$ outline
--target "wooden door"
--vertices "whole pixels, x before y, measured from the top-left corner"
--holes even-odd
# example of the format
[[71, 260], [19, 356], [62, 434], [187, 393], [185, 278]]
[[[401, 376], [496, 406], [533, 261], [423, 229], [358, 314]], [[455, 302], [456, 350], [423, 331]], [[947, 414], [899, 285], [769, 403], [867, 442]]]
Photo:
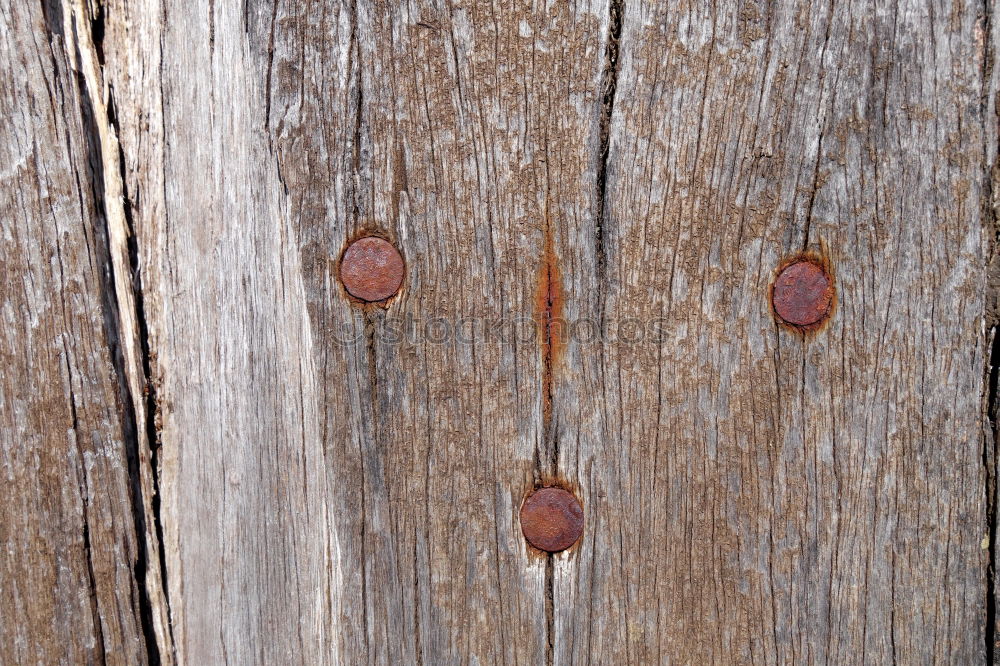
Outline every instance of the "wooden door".
[[[0, 5], [0, 225], [3, 235], [0, 317], [0, 663], [327, 664], [986, 663], [994, 658], [996, 312], [997, 2], [757, 0], [548, 2], [301, 0], [40, 0]], [[379, 303], [353, 297], [341, 281], [345, 247], [368, 235], [390, 242], [405, 263], [400, 290]], [[533, 548], [523, 536], [522, 502], [542, 486], [568, 490], [582, 509], [582, 537], [555, 554]], [[781, 270], [800, 261], [820, 274], [825, 299], [814, 321], [776, 315]]]

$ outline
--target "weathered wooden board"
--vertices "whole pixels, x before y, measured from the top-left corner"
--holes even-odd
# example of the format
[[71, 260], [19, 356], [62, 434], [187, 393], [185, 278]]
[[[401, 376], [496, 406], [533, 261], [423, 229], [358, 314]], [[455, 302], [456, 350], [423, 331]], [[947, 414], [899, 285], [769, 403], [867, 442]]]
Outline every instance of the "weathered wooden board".
[[[603, 261], [569, 241], [561, 246], [565, 261], [591, 269], [565, 273], [580, 312], [618, 326], [627, 321], [663, 320], [662, 344], [613, 344], [568, 350], [566, 380], [557, 391], [561, 470], [581, 484], [590, 509], [588, 546], [557, 570], [557, 612], [566, 642], [557, 646], [557, 661], [636, 662], [970, 663], [983, 660], [988, 556], [982, 405], [984, 267], [995, 231], [984, 215], [996, 145], [982, 8], [948, 3], [813, 3], [629, 4], [624, 14], [610, 141], [605, 214], [598, 239]], [[808, 337], [778, 328], [769, 310], [768, 287], [781, 260], [806, 249], [829, 259], [838, 287], [838, 304], [828, 328]], [[568, 238], [594, 225], [588, 221], [565, 225]]]
[[[991, 658], [993, 476], [987, 284], [995, 237], [992, 172], [997, 152], [993, 14], [997, 3], [633, 2], [216, 2], [212, 0], [65, 0], [1, 11], [6, 76], [0, 99], [15, 120], [3, 129], [7, 285], [29, 284], [5, 298], [2, 392], [7, 504], [25, 504], [1, 525], [8, 554], [0, 584], [73, 575], [56, 589], [74, 604], [0, 606], [0, 661], [108, 658], [185, 663], [973, 663]], [[838, 300], [831, 322], [808, 337], [776, 325], [767, 298], [779, 263], [804, 250], [824, 257], [837, 280]], [[408, 262], [404, 290], [384, 308], [351, 303], [335, 276], [345, 243], [367, 232], [391, 238]], [[576, 490], [586, 508], [584, 539], [571, 551], [548, 557], [524, 545], [516, 514], [526, 492], [550, 482]], [[30, 552], [28, 527], [45, 532], [72, 564]], [[28, 503], [47, 488], [66, 500], [43, 510]], [[59, 247], [63, 268], [30, 257]], [[90, 653], [55, 643], [67, 632]], [[99, 575], [85, 578], [88, 551]]]
[[105, 186], [94, 104], [87, 94], [84, 71], [95, 71], [76, 50], [73, 19], [54, 3], [6, 3], [0, 10], [0, 221], [4, 252], [0, 256], [0, 475], [0, 664], [145, 663], [154, 621], [145, 583], [149, 570], [142, 486], [142, 455], [136, 448], [141, 426], [132, 406], [133, 386], [124, 356], [131, 353], [128, 322], [119, 317], [120, 286], [132, 284], [129, 271], [116, 275], [112, 255], [123, 247], [104, 211]]
[[[532, 316], [550, 190], [568, 190], [558, 212], [584, 217], [593, 208], [607, 7], [525, 7], [502, 21], [490, 6], [445, 12], [430, 5], [394, 8], [286, 3], [248, 8], [179, 2], [159, 10], [113, 5], [108, 10], [107, 50], [137, 227], [161, 421], [163, 513], [173, 633], [181, 661], [287, 659], [398, 662], [460, 660], [541, 663], [550, 645], [546, 624], [546, 560], [526, 551], [515, 518], [522, 494], [532, 486], [544, 440], [543, 363], [535, 343], [479, 338], [472, 344], [428, 341], [423, 326], [434, 317], [509, 321]], [[348, 303], [332, 273], [345, 240], [366, 230], [377, 230], [395, 239], [408, 261], [407, 287], [389, 310], [358, 311]], [[391, 344], [385, 335], [408, 318], [421, 327], [416, 336]], [[146, 61], [145, 82], [120, 63]], [[525, 86], [548, 93], [540, 104], [525, 98]]]

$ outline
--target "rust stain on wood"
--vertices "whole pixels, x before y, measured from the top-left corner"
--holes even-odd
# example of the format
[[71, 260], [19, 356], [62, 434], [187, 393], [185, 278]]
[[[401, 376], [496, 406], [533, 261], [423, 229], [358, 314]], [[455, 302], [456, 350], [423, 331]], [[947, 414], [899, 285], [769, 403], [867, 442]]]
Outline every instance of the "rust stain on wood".
[[554, 377], [554, 370], [562, 354], [564, 343], [563, 297], [560, 271], [550, 224], [546, 220], [544, 245], [541, 253], [534, 316], [537, 328], [543, 365], [543, 398], [546, 420], [550, 416], [551, 412]]

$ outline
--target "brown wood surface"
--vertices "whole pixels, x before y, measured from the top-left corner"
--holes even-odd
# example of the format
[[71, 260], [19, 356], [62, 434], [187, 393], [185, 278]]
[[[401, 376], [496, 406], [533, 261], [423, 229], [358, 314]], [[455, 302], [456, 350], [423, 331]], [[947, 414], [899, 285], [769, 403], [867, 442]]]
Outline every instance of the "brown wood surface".
[[[0, 566], [0, 663], [559, 663], [983, 663], [993, 658], [994, 431], [996, 298], [994, 180], [998, 122], [993, 64], [997, 2], [557, 2], [553, 3], [155, 0], [46, 0], [0, 7], [0, 170], [4, 241], [0, 442], [3, 562]], [[823, 259], [837, 282], [832, 319], [808, 335], [777, 325], [767, 297], [778, 266], [803, 251]], [[383, 307], [351, 302], [336, 275], [347, 242], [372, 232], [394, 241], [408, 265], [403, 290]], [[584, 536], [570, 551], [548, 556], [526, 546], [517, 519], [523, 496], [545, 483], [571, 488], [584, 504]]]
[[156, 644], [148, 645], [154, 621], [150, 591], [158, 590], [158, 557], [147, 556], [147, 524], [142, 490], [149, 458], [137, 448], [143, 421], [133, 408], [133, 385], [123, 358], [131, 353], [130, 322], [117, 300], [131, 296], [131, 274], [120, 265], [121, 238], [106, 204], [106, 191], [121, 179], [114, 173], [106, 184], [95, 106], [81, 81], [96, 69], [77, 48], [74, 16], [56, 3], [13, 3], [0, 7], [0, 227], [3, 237], [0, 272], [0, 502], [0, 662], [7, 664], [144, 663]]

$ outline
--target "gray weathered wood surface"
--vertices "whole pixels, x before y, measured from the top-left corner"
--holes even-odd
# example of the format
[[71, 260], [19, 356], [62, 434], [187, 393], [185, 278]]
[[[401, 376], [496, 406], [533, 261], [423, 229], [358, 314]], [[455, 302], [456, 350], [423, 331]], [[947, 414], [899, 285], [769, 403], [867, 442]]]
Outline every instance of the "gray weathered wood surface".
[[50, 2], [0, 6], [0, 222], [4, 246], [0, 259], [0, 504], [3, 508], [0, 523], [0, 663], [143, 663], [157, 644], [148, 644], [153, 625], [166, 626], [151, 510], [152, 471], [144, 434], [144, 411], [136, 411], [143, 387], [136, 346], [132, 283], [119, 196], [118, 217], [108, 202], [121, 178], [117, 173], [106, 174], [101, 144], [112, 140], [95, 119], [106, 114], [81, 80], [100, 76], [85, 30], [76, 38], [66, 38], [76, 30], [72, 11]]
[[[437, 2], [141, 0], [45, 0], [0, 6], [0, 224], [4, 230], [0, 450], [0, 663], [982, 663], [993, 656], [994, 444], [991, 364], [996, 301], [994, 179], [997, 139], [995, 2], [892, 2]], [[808, 338], [776, 326], [767, 293], [779, 262], [803, 250], [823, 255], [835, 274], [839, 297], [831, 323]], [[408, 263], [404, 290], [384, 308], [352, 306], [335, 276], [344, 244], [369, 230], [391, 237]], [[534, 485], [556, 482], [576, 490], [586, 510], [584, 539], [570, 552], [544, 557], [524, 545], [516, 512]], [[568, 322], [564, 329], [535, 326], [551, 316]]]

